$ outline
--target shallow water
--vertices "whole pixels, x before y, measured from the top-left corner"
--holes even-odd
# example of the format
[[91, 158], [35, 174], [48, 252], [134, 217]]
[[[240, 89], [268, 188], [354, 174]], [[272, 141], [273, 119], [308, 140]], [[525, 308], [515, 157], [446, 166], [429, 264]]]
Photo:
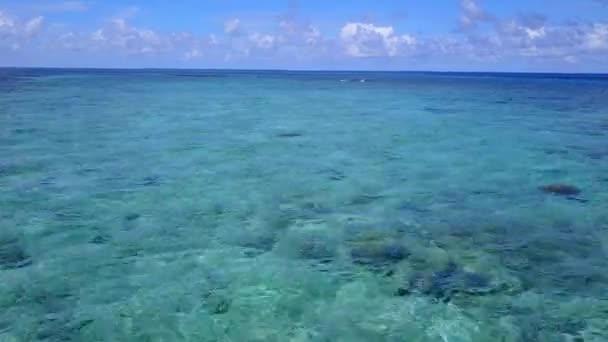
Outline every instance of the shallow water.
[[[608, 341], [608, 78], [604, 76], [481, 74], [274, 72], [154, 70], [123, 71], [0, 69], [0, 341]], [[575, 185], [581, 193], [570, 196], [546, 193], [540, 188], [552, 184]]]

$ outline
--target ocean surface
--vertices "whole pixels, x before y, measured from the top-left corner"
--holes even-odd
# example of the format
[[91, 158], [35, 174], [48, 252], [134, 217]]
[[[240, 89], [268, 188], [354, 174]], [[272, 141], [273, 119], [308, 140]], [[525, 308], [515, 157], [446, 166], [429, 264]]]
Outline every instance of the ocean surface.
[[0, 69], [0, 341], [192, 341], [279, 342], [436, 341], [449, 342], [608, 341], [608, 76], [593, 75], [147, 70]]

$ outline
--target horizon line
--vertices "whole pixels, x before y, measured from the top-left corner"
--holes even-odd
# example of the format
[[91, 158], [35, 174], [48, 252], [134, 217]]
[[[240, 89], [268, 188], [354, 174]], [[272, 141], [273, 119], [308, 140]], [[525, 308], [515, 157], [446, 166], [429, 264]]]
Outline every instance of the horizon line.
[[467, 71], [461, 70], [425, 70], [401, 69], [383, 70], [361, 69], [309, 69], [269, 68], [194, 68], [172, 67], [74, 67], [52, 66], [0, 66], [0, 69], [39, 69], [62, 70], [132, 70], [136, 71], [157, 70], [178, 70], [201, 71], [256, 71], [287, 72], [359, 72], [370, 73], [374, 72], [379, 73], [458, 73], [481, 74], [523, 74], [556, 75], [581, 75], [608, 76], [608, 72], [570, 72], [548, 71], [491, 71], [471, 70]]

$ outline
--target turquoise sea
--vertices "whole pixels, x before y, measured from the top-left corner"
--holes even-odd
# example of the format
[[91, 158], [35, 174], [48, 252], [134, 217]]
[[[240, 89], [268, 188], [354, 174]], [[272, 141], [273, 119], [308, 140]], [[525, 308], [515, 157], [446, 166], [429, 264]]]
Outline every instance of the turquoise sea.
[[296, 342], [419, 341], [461, 342], [470, 341], [608, 341], [608, 75], [346, 72], [0, 69], [0, 341], [292, 341]]

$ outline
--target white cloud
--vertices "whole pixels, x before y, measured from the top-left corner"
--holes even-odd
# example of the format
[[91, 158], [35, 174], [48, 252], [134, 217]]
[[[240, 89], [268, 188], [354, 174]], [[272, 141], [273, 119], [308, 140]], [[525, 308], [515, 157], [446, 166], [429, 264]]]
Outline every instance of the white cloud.
[[542, 28], [535, 29], [529, 28], [525, 28], [526, 33], [529, 39], [533, 39], [531, 40], [542, 38], [546, 36], [546, 32], [544, 27], [540, 27]]
[[320, 30], [313, 25], [301, 23], [296, 20], [281, 20], [278, 25], [279, 29], [279, 41], [283, 44], [308, 45], [313, 46], [321, 43], [323, 39]]
[[485, 13], [474, 0], [461, 0], [460, 5], [465, 14], [471, 18], [476, 19], [482, 18], [486, 15]]
[[595, 58], [608, 50], [608, 24], [600, 23], [589, 24], [583, 23], [557, 24], [550, 23], [540, 16], [532, 16], [494, 20], [494, 30], [480, 35], [472, 33], [466, 36], [466, 43], [459, 47], [460, 51], [468, 50], [470, 56], [479, 57], [490, 51], [497, 59], [510, 60], [517, 58], [523, 59], [529, 62], [541, 62], [548, 59], [573, 64], [584, 62], [586, 58]]
[[93, 49], [103, 50], [106, 49], [119, 49], [118, 51], [126, 52], [132, 54], [145, 54], [165, 51], [171, 48], [171, 41], [170, 37], [166, 37], [152, 30], [133, 27], [129, 25], [126, 19], [121, 18], [117, 18], [112, 20], [103, 28], [99, 29], [92, 33], [91, 40]]
[[26, 36], [31, 36], [37, 33], [41, 28], [45, 19], [41, 16], [38, 16], [27, 21], [24, 26], [24, 32]]
[[267, 22], [261, 23], [253, 21], [246, 24], [251, 29], [246, 31], [239, 27], [239, 34], [228, 35], [222, 39], [218, 39], [210, 48], [221, 53], [223, 60], [231, 63], [263, 60], [268, 61], [273, 58], [281, 62], [308, 61], [320, 58], [328, 53], [327, 39], [323, 37], [319, 29], [294, 15], [289, 15], [277, 20], [274, 27]]
[[135, 26], [130, 23], [127, 19], [115, 17], [114, 19], [108, 20], [104, 26], [91, 32], [77, 32], [69, 31], [58, 34], [46, 48], [56, 53], [67, 51], [74, 53], [84, 53], [97, 57], [102, 56], [110, 60], [118, 56], [145, 56], [152, 60], [166, 58], [170, 60], [186, 62], [205, 58], [214, 54], [208, 50], [218, 41], [214, 35], [204, 36], [199, 36], [186, 32], [163, 32]]
[[238, 33], [240, 26], [240, 19], [236, 18], [235, 18], [225, 21], [224, 26], [224, 31], [226, 34], [231, 35]]
[[[576, 23], [560, 24], [552, 23], [543, 16], [538, 14], [529, 14], [506, 18], [499, 18], [481, 8], [475, 0], [460, 0], [461, 14], [460, 23], [463, 30], [453, 39], [452, 44], [447, 44], [452, 55], [485, 62], [489, 60], [502, 60], [511, 63], [517, 59], [529, 63], [544, 63], [547, 59], [570, 64], [582, 63], [589, 58], [596, 58], [598, 54], [608, 49], [608, 25], [600, 23]], [[474, 30], [481, 23], [490, 24], [483, 30]], [[429, 54], [437, 53], [438, 49], [430, 49]], [[443, 44], [435, 42], [434, 48]]]
[[22, 20], [15, 18], [4, 12], [0, 11], [0, 50], [7, 49], [11, 51], [21, 50], [23, 47], [28, 45], [33, 37], [41, 30], [45, 19], [41, 16], [36, 17], [26, 20]]
[[[59, 56], [67, 52], [71, 56], [82, 54], [102, 60], [126, 55], [136, 62], [141, 55], [151, 63], [162, 60], [196, 64], [214, 61], [220, 66], [223, 60], [240, 65], [254, 65], [259, 60], [271, 66], [275, 63], [285, 66], [314, 65], [318, 63], [360, 65], [368, 63], [359, 59], [370, 57], [393, 58], [397, 60], [403, 57], [420, 64], [433, 60], [439, 67], [455, 61], [458, 65], [491, 66], [502, 61], [503, 65], [525, 65], [533, 63], [541, 66], [547, 59], [575, 68], [593, 61], [608, 60], [608, 22], [554, 23], [540, 15], [522, 15], [500, 18], [484, 10], [473, 0], [461, 0], [461, 26], [467, 30], [458, 30], [440, 35], [415, 36], [390, 25], [382, 25], [366, 22], [347, 22], [332, 30], [325, 24], [323, 32], [314, 24], [293, 14], [277, 17], [271, 23], [244, 17], [229, 19], [217, 28], [225, 33], [218, 35], [199, 35], [186, 32], [165, 32], [161, 30], [133, 25], [130, 19], [140, 10], [136, 7], [129, 7], [109, 19], [99, 28], [87, 31], [46, 22], [44, 17], [14, 17], [0, 10], [0, 53], [15, 50], [28, 51], [34, 54], [49, 51]], [[73, 4], [63, 8], [77, 10], [76, 1], [67, 1], [60, 4]], [[483, 23], [484, 27], [475, 27]]]
[[51, 48], [55, 49], [71, 51], [81, 51], [84, 47], [82, 43], [84, 42], [80, 34], [69, 31], [70, 32], [63, 33], [59, 35]]
[[15, 26], [15, 22], [11, 17], [4, 13], [5, 12], [0, 11], [0, 32], [4, 32], [13, 30]]
[[310, 26], [308, 30], [306, 31], [305, 31], [304, 35], [306, 43], [310, 45], [314, 45], [318, 43], [321, 39], [321, 34], [319, 30], [316, 27]]
[[182, 58], [186, 61], [200, 60], [201, 59], [211, 57], [214, 55], [214, 50], [218, 48], [219, 40], [214, 34], [210, 34], [206, 37], [196, 37], [190, 34], [182, 33], [173, 35], [172, 43], [173, 49], [180, 51], [185, 51]]
[[261, 49], [271, 49], [276, 46], [275, 45], [276, 39], [273, 35], [267, 34], [258, 33], [254, 33], [249, 36], [249, 41], [254, 44], [252, 45], [256, 48]]
[[608, 24], [594, 24], [587, 33], [585, 37], [584, 42], [585, 47], [591, 50], [608, 50]]
[[200, 58], [204, 55], [203, 54], [201, 50], [197, 48], [194, 48], [189, 51], [187, 51], [184, 57], [186, 60], [190, 60]]
[[343, 26], [340, 33], [340, 37], [348, 55], [355, 57], [397, 56], [411, 50], [416, 44], [416, 40], [413, 36], [406, 34], [400, 36], [395, 34], [393, 27], [389, 26], [375, 26], [375, 24], [350, 22]]
[[219, 40], [215, 34], [209, 34], [207, 41], [207, 42], [210, 46], [219, 45]]
[[460, 18], [460, 22], [463, 28], [467, 28], [474, 27], [478, 22], [490, 19], [492, 17], [487, 13], [477, 4], [475, 0], [460, 0], [460, 5], [462, 12]]

